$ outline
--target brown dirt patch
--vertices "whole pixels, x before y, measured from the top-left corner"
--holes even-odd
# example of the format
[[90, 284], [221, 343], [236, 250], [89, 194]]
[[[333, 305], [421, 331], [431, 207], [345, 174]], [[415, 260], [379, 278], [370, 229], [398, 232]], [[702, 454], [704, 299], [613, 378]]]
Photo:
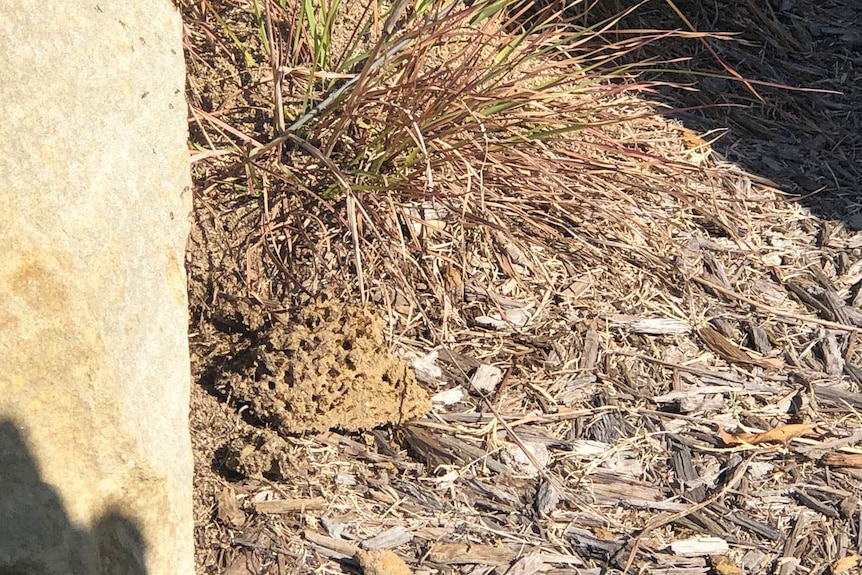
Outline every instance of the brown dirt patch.
[[253, 413], [269, 426], [285, 434], [334, 429], [357, 431], [405, 421], [426, 414], [431, 408], [427, 392], [417, 385], [412, 371], [407, 364], [390, 354], [383, 340], [381, 319], [368, 310], [345, 304], [325, 295], [310, 301], [299, 310], [295, 320], [278, 320], [264, 333], [257, 333], [247, 348], [233, 350], [230, 361], [213, 370], [215, 387], [237, 401], [248, 403]]

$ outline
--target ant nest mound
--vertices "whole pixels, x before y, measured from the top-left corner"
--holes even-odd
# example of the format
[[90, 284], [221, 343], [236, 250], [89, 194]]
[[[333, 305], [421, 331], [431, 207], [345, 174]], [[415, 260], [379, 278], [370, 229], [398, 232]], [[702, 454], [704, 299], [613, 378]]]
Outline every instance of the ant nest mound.
[[417, 384], [412, 369], [404, 362], [389, 353], [382, 334], [383, 321], [368, 310], [338, 302], [333, 298], [321, 297], [306, 306], [294, 320], [276, 326], [250, 350], [252, 361], [247, 363], [245, 377], [232, 378], [231, 386], [234, 397], [249, 403], [255, 415], [281, 433], [321, 432], [334, 428], [351, 431], [369, 429], [386, 424], [397, 423], [426, 414], [432, 408], [427, 392]]

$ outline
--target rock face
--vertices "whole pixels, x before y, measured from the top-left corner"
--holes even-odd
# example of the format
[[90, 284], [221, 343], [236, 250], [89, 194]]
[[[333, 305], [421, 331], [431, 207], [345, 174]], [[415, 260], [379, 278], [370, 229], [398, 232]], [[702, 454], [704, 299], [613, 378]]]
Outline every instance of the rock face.
[[0, 128], [0, 358], [0, 573], [41, 574], [192, 575], [191, 452], [188, 425], [189, 376], [184, 258], [190, 201], [180, 17], [168, 0], [122, 0], [118, 2], [43, 2], [10, 0], [0, 3], [0, 98], [4, 117]]

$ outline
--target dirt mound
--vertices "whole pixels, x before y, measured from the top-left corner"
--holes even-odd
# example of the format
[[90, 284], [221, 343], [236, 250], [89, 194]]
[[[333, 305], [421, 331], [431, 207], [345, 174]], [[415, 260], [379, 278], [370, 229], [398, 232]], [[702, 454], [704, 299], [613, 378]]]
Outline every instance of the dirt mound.
[[364, 430], [426, 414], [431, 407], [427, 392], [416, 383], [411, 369], [390, 352], [382, 334], [383, 321], [372, 310], [342, 303], [344, 298], [319, 286], [310, 286], [299, 293], [284, 291], [262, 299], [245, 278], [266, 276], [268, 271], [248, 266], [248, 262], [261, 257], [255, 225], [257, 204], [225, 195], [197, 198], [195, 221], [189, 244], [189, 274], [191, 307], [193, 372], [209, 392], [249, 415], [256, 426], [266, 425], [284, 435], [337, 428], [346, 431]]
[[296, 320], [274, 322], [265, 338], [256, 338], [247, 349], [239, 351], [229, 368], [218, 375], [215, 385], [228, 391], [237, 400], [248, 403], [256, 416], [282, 433], [297, 433], [338, 428], [344, 430], [363, 430], [420, 416], [431, 410], [427, 392], [417, 384], [412, 372], [405, 363], [388, 353], [382, 337], [382, 321], [368, 310], [342, 303], [329, 296], [320, 296], [299, 312]]

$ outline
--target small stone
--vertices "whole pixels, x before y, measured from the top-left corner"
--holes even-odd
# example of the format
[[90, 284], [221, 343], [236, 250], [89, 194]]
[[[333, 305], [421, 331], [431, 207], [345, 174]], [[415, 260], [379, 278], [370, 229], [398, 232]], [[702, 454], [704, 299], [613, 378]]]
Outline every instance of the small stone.
[[501, 450], [500, 455], [502, 461], [511, 468], [516, 474], [532, 478], [537, 477], [541, 470], [546, 468], [550, 461], [550, 454], [546, 446], [540, 443], [524, 442], [524, 446], [530, 453], [541, 468], [537, 469], [535, 465], [519, 446], [514, 444], [508, 444]]
[[368, 551], [361, 550], [357, 552], [355, 556], [360, 565], [364, 575], [411, 575], [410, 569], [406, 562], [393, 552], [385, 549], [375, 549]]
[[480, 392], [488, 394], [493, 393], [503, 378], [503, 373], [501, 369], [495, 366], [482, 364], [476, 370], [470, 380], [473, 388]]

